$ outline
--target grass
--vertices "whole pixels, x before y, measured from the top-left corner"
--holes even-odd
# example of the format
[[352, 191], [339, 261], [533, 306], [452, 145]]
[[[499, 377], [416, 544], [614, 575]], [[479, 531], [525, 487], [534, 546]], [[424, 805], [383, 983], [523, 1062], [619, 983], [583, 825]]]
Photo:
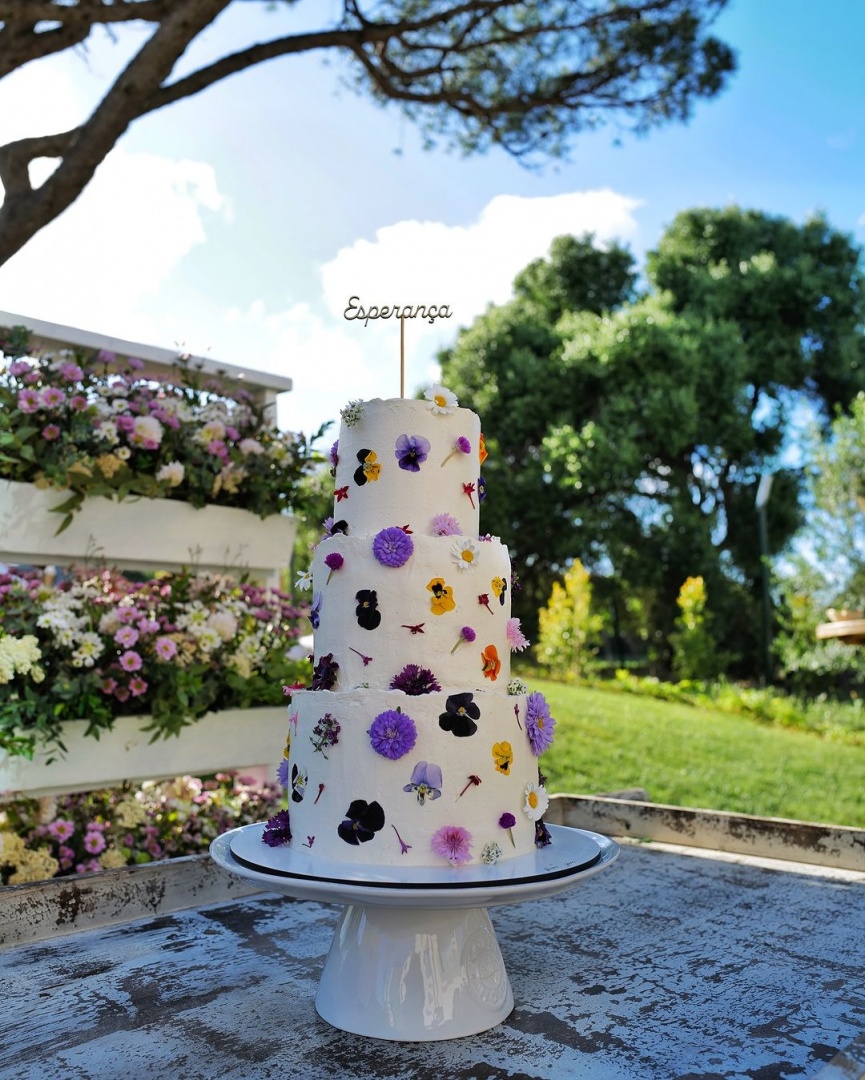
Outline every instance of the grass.
[[653, 802], [844, 825], [865, 827], [865, 746], [840, 743], [809, 732], [768, 726], [746, 717], [638, 696], [531, 679], [531, 688], [542, 690], [557, 721], [555, 745], [540, 761], [550, 792], [585, 794], [609, 792], [634, 787], [644, 788]]

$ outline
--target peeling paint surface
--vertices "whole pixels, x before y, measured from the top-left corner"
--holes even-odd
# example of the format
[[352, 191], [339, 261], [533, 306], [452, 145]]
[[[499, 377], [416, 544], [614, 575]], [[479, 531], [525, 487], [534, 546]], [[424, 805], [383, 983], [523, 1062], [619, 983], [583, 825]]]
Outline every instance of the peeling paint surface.
[[363, 1039], [331, 1028], [314, 1013], [314, 993], [338, 915], [336, 908], [264, 894], [0, 950], [0, 1076], [5, 1080], [215, 1080], [376, 1077], [391, 1080], [776, 1080], [813, 1077], [865, 1030], [865, 884], [628, 846], [608, 872], [552, 899], [493, 909], [492, 917], [516, 998], [516, 1009], [499, 1028], [467, 1039], [414, 1045]]

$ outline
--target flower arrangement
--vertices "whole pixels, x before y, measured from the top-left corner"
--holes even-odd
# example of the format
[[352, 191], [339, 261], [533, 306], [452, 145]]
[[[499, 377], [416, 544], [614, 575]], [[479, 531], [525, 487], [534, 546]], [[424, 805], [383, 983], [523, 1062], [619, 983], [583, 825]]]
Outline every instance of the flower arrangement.
[[245, 388], [203, 376], [181, 356], [174, 370], [175, 385], [156, 383], [142, 372], [143, 362], [132, 358], [121, 364], [111, 352], [64, 351], [34, 355], [26, 328], [0, 329], [0, 478], [70, 492], [55, 509], [64, 515], [58, 532], [65, 528], [88, 495], [122, 499], [131, 495], [177, 499], [198, 507], [213, 503], [248, 510], [263, 517], [301, 506], [305, 499], [304, 482], [316, 460], [311, 448], [321, 431], [311, 437], [279, 431]]
[[[8, 639], [18, 640], [18, 665], [7, 678], [9, 667], [0, 665], [0, 750], [30, 757], [38, 746], [62, 751], [61, 725], [65, 720], [87, 719], [89, 736], [111, 728], [116, 715], [150, 715], [154, 738], [178, 733], [181, 727], [211, 710], [282, 704], [282, 685], [296, 682], [304, 667], [286, 656], [298, 635], [301, 613], [282, 592], [215, 575], [196, 575], [185, 570], [137, 583], [109, 570], [73, 572], [54, 584], [35, 573], [0, 574], [0, 625], [7, 636], [0, 638], [0, 656], [9, 655]], [[27, 658], [22, 660], [21, 643], [27, 643]]]
[[137, 788], [127, 786], [45, 799], [18, 799], [0, 806], [0, 885], [12, 885], [59, 876], [66, 876], [206, 852], [212, 840], [229, 829], [256, 822], [274, 813], [282, 800], [282, 791], [277, 783], [262, 783], [230, 773], [223, 773], [207, 779], [185, 776], [161, 782], [146, 782]]

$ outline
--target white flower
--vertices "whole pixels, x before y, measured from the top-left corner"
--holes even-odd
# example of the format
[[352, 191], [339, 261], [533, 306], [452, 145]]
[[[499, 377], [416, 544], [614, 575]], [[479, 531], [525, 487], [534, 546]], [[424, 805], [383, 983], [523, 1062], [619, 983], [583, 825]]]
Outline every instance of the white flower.
[[219, 647], [222, 643], [222, 639], [219, 633], [214, 629], [209, 627], [205, 627], [196, 633], [196, 643], [203, 652], [208, 653], [213, 651]]
[[257, 439], [251, 438], [244, 438], [239, 442], [238, 447], [241, 453], [245, 455], [253, 454], [258, 455], [264, 453], [264, 447]]
[[549, 797], [544, 785], [528, 783], [525, 789], [525, 801], [523, 810], [532, 821], [537, 821], [542, 817], [549, 804]]
[[166, 482], [172, 487], [177, 487], [182, 483], [185, 473], [185, 467], [180, 461], [173, 461], [164, 465], [157, 471], [156, 476], [157, 481], [162, 482]]
[[128, 447], [122, 446], [116, 450], [116, 455], [120, 460], [124, 461], [128, 460], [131, 456], [131, 451]]
[[103, 420], [94, 430], [94, 434], [97, 438], [106, 442], [113, 446], [117, 444], [119, 440], [116, 424], [110, 420]]
[[473, 571], [477, 569], [477, 560], [480, 554], [480, 550], [471, 537], [458, 537], [451, 549], [451, 557], [461, 571]]
[[229, 611], [216, 611], [208, 618], [208, 626], [217, 632], [223, 641], [229, 641], [236, 635], [238, 623], [236, 618]]
[[140, 416], [135, 418], [133, 429], [129, 441], [136, 445], [149, 443], [158, 445], [162, 439], [164, 431], [162, 424], [153, 416]]
[[440, 385], [435, 385], [425, 391], [424, 396], [430, 403], [430, 408], [433, 413], [442, 415], [452, 413], [454, 409], [459, 403], [453, 392]]
[[296, 588], [303, 590], [310, 589], [312, 586], [312, 576], [308, 568], [299, 572], [296, 581]]
[[226, 434], [225, 425], [220, 419], [216, 418], [206, 423], [198, 432], [195, 437], [196, 441], [205, 446], [209, 445], [211, 442], [223, 440]]

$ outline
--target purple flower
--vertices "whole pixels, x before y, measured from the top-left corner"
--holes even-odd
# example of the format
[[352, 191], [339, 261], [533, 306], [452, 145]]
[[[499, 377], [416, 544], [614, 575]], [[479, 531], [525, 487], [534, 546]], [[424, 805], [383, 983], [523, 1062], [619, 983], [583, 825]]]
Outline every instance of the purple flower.
[[552, 844], [552, 837], [548, 829], [541, 818], [535, 822], [535, 845], [538, 847], [544, 847]]
[[310, 609], [309, 616], [310, 622], [313, 629], [316, 630], [320, 627], [320, 615], [323, 599], [323, 595], [319, 590], [313, 593], [313, 603]]
[[471, 834], [466, 830], [458, 826], [450, 826], [441, 827], [431, 838], [432, 849], [435, 854], [447, 860], [454, 866], [461, 865], [471, 860], [470, 846], [471, 842]]
[[105, 839], [99, 831], [87, 831], [83, 841], [83, 846], [88, 853], [93, 855], [101, 853], [105, 849], [106, 845]]
[[508, 812], [504, 812], [499, 819], [499, 826], [508, 830], [516, 825], [516, 819], [514, 815]]
[[429, 440], [422, 436], [401, 434], [396, 441], [395, 454], [400, 468], [407, 471], [418, 472], [422, 463], [426, 461], [431, 447]]
[[433, 517], [431, 523], [433, 536], [462, 535], [462, 531], [458, 521], [450, 513], [441, 513]]
[[329, 582], [334, 572], [342, 568], [344, 564], [344, 558], [339, 552], [331, 552], [325, 557], [324, 562], [330, 571], [327, 580]]
[[527, 696], [526, 730], [534, 756], [539, 756], [550, 747], [553, 741], [556, 722], [550, 715], [550, 708], [543, 695], [538, 692], [533, 692]]
[[84, 371], [80, 366], [72, 362], [67, 361], [61, 364], [58, 370], [61, 377], [68, 381], [76, 381], [81, 380], [84, 376]]
[[319, 658], [314, 668], [311, 687], [312, 690], [331, 690], [336, 683], [339, 666], [333, 657], [333, 653], [329, 653]]
[[415, 766], [408, 784], [404, 786], [403, 791], [409, 793], [415, 791], [419, 805], [423, 805], [428, 797], [432, 802], [441, 796], [441, 787], [443, 782], [441, 769], [438, 765], [424, 761], [419, 761]]
[[460, 636], [451, 651], [452, 655], [463, 641], [470, 643], [474, 642], [476, 639], [476, 632], [471, 626], [463, 626], [460, 631]]
[[471, 451], [471, 444], [467, 437], [459, 436], [453, 445], [453, 447], [441, 464], [442, 468], [456, 453], [469, 454]]
[[338, 440], [333, 443], [329, 453], [329, 457], [333, 470], [337, 468], [339, 460], [338, 447], [339, 445]]
[[383, 565], [394, 568], [403, 566], [413, 553], [414, 548], [412, 538], [400, 527], [389, 527], [380, 531], [374, 538], [372, 548], [375, 558]]
[[47, 387], [43, 389], [41, 397], [42, 403], [47, 407], [51, 408], [58, 407], [65, 402], [65, 393], [57, 387]]
[[285, 809], [273, 816], [268, 820], [262, 835], [262, 841], [269, 846], [276, 847], [290, 842], [292, 835], [290, 825], [289, 811]]
[[324, 749], [338, 745], [341, 725], [330, 713], [326, 713], [316, 724], [310, 737], [315, 752], [321, 752], [323, 757], [328, 759]]
[[276, 770], [277, 781], [283, 790], [287, 790], [288, 784], [288, 759], [283, 756]]
[[32, 371], [32, 367], [27, 361], [21, 360], [15, 360], [10, 364], [9, 369], [10, 376], [18, 377], [23, 376], [28, 374]]
[[417, 731], [414, 721], [398, 709], [384, 711], [375, 718], [368, 732], [373, 749], [378, 753], [391, 760], [397, 760], [412, 750], [417, 740]]
[[346, 819], [337, 827], [338, 834], [345, 842], [355, 846], [373, 839], [376, 833], [382, 829], [385, 823], [384, 811], [378, 802], [374, 801], [369, 803], [361, 799], [352, 801], [346, 813]]
[[395, 690], [400, 690], [408, 695], [415, 696], [441, 691], [441, 687], [433, 673], [429, 670], [414, 664], [407, 664], [403, 670], [392, 678], [389, 688]]
[[380, 625], [382, 616], [378, 609], [377, 590], [359, 590], [356, 594], [357, 605], [356, 610], [356, 615], [358, 623], [362, 628], [372, 631]]

